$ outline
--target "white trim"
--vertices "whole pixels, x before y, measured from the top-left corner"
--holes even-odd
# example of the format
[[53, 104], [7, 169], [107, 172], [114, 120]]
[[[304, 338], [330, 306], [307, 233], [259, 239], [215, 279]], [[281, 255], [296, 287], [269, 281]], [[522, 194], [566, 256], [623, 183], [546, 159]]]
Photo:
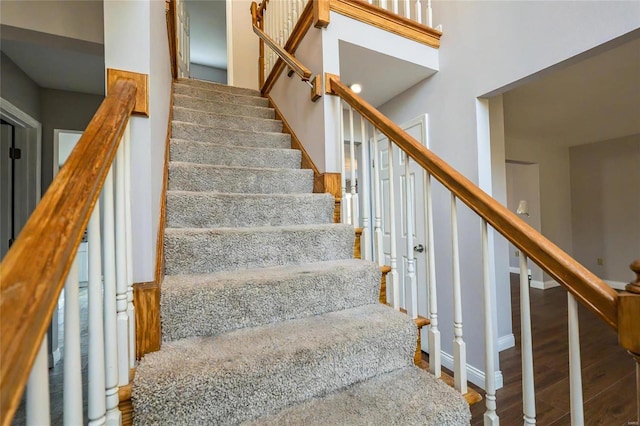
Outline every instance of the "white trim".
[[226, 21], [227, 61], [227, 85], [233, 86], [233, 69], [234, 71], [233, 62], [233, 30], [232, 26], [233, 20], [233, 5], [232, 7], [233, 0], [226, 0]]
[[530, 283], [530, 287], [532, 288], [544, 290], [560, 286], [558, 283], [552, 280], [541, 282], [543, 281], [536, 280], [532, 280]]
[[603, 280], [603, 281], [613, 288], [619, 290], [624, 290], [626, 286], [628, 283], [618, 281], [608, 280]]
[[515, 345], [515, 337], [513, 333], [510, 333], [510, 334], [502, 336], [498, 338], [497, 346], [497, 350], [500, 352], [507, 349], [513, 348]]
[[[468, 381], [483, 389], [485, 385], [485, 373], [473, 366], [467, 363], [467, 369], [466, 367]], [[453, 372], [454, 361], [453, 356], [441, 350], [441, 356], [442, 366]], [[503, 376], [501, 370], [495, 370], [495, 379], [496, 389], [499, 389], [503, 387]]]
[[53, 178], [55, 178], [59, 171], [59, 134], [62, 133], [79, 134], [83, 134], [84, 132], [83, 130], [77, 131], [79, 130], [55, 129], [54, 128], [53, 149]]

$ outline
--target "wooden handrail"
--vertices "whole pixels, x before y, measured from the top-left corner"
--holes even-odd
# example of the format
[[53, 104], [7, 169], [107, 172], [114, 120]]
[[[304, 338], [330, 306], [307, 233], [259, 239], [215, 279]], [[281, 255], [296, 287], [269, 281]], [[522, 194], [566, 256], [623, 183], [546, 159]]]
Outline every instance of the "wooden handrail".
[[178, 77], [177, 47], [176, 13], [176, 0], [165, 0], [165, 9], [167, 29], [168, 41], [172, 77], [175, 81]]
[[303, 81], [309, 81], [312, 75], [312, 72], [266, 34], [259, 28], [257, 20], [257, 14], [258, 6], [254, 1], [251, 6], [252, 18], [253, 22], [252, 25], [254, 33], [279, 56]]
[[325, 78], [325, 92], [339, 96], [383, 133], [421, 166], [514, 245], [529, 257], [554, 279], [574, 295], [578, 300], [612, 327], [617, 330], [618, 320], [618, 293], [566, 253], [487, 194], [472, 182], [441, 159], [347, 87], [337, 76], [326, 73]]
[[109, 94], [102, 103], [66, 162], [27, 222], [0, 266], [0, 397], [0, 424], [8, 426], [18, 405], [35, 358], [48, 327], [60, 293], [90, 217], [112, 163], [135, 102], [136, 86], [132, 80], [121, 79], [109, 88]]

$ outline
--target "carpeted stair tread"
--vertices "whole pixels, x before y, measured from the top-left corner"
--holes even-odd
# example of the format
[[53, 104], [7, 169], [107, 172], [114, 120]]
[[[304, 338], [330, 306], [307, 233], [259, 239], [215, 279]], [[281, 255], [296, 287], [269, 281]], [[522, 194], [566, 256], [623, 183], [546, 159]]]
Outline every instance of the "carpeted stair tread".
[[311, 399], [283, 410], [277, 414], [242, 423], [245, 426], [296, 425], [315, 426], [338, 425], [363, 426], [377, 425], [394, 426], [460, 426], [469, 424], [471, 416], [468, 405], [459, 393], [429, 373], [414, 366], [410, 366], [377, 376], [367, 380], [333, 392], [325, 396]]
[[178, 82], [174, 84], [174, 93], [178, 95], [182, 95], [194, 97], [202, 99], [207, 99], [243, 105], [250, 105], [264, 107], [269, 107], [269, 101], [267, 98], [250, 95], [237, 94], [219, 91], [209, 88], [196, 87]]
[[162, 335], [164, 342], [196, 336], [213, 336], [236, 329], [261, 325], [336, 311], [377, 302], [381, 272], [377, 264], [351, 259], [288, 266], [284, 266], [200, 275], [182, 275], [166, 276], [162, 284], [161, 303]]
[[172, 139], [170, 145], [170, 161], [187, 162], [203, 164], [232, 166], [237, 167], [272, 168], [300, 168], [301, 162], [301, 154], [300, 150], [288, 149], [262, 148], [222, 145], [184, 140]]
[[309, 169], [282, 169], [235, 167], [179, 162], [171, 161], [169, 165], [169, 173], [168, 190], [223, 192], [228, 193], [311, 193], [313, 189], [313, 171]]
[[174, 95], [174, 105], [180, 107], [217, 113], [221, 114], [271, 119], [275, 119], [275, 112], [273, 108], [247, 105], [243, 105], [221, 101], [216, 101], [200, 98], [183, 95]]
[[171, 228], [200, 228], [266, 226], [300, 225], [313, 224], [328, 224], [333, 222], [335, 203], [334, 197], [330, 194], [240, 194], [211, 192], [167, 191], [166, 225]]
[[203, 88], [211, 90], [215, 90], [221, 92], [246, 95], [249, 96], [262, 96], [259, 90], [227, 85], [219, 83], [209, 81], [190, 78], [189, 79], [181, 78], [177, 80], [177, 83], [187, 85], [193, 87]]
[[168, 228], [164, 231], [165, 275], [192, 274], [204, 274], [221, 271], [230, 271], [284, 265], [295, 265], [320, 261], [326, 261], [353, 258], [354, 235], [353, 226], [344, 224], [331, 224], [327, 225], [305, 225], [270, 227], [200, 229], [196, 228]]
[[178, 121], [174, 119], [172, 122], [172, 138], [184, 140], [189, 140], [223, 145], [287, 149], [291, 147], [291, 136], [287, 134], [261, 131], [252, 131], [240, 129], [229, 129]]
[[381, 304], [373, 304], [350, 309], [262, 326], [242, 329], [213, 337], [197, 337], [164, 343], [160, 351], [146, 355], [137, 366], [132, 396], [136, 424], [164, 424], [170, 419], [173, 424], [232, 424], [280, 411], [284, 407], [312, 397], [323, 395], [354, 383], [411, 365], [417, 334], [416, 326], [409, 317]]
[[173, 118], [174, 120], [222, 128], [244, 130], [271, 132], [282, 132], [282, 121], [277, 120], [262, 118], [237, 116], [210, 112], [174, 106], [173, 109]]

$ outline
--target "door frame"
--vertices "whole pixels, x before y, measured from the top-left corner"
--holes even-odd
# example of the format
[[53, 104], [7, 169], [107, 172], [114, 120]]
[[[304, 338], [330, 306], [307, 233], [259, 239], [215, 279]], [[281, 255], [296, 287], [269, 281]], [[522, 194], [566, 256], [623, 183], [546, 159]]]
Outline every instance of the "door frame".
[[34, 129], [35, 136], [29, 135], [28, 139], [29, 143], [35, 142], [36, 152], [35, 188], [36, 201], [36, 205], [39, 203], [42, 195], [41, 183], [42, 163], [42, 126], [40, 122], [4, 98], [0, 97], [0, 115], [5, 121], [9, 122], [17, 127], [25, 129]]

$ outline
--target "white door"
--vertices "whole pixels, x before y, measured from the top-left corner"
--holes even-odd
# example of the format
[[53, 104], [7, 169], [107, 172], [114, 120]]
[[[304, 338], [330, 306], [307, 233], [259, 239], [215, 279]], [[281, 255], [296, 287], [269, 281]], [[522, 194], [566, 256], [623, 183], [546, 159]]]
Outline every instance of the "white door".
[[179, 77], [182, 78], [190, 78], [190, 18], [185, 6], [185, 0], [176, 0], [177, 18], [177, 35], [178, 39], [177, 48], [178, 69]]
[[[381, 137], [379, 145], [380, 183], [382, 194], [382, 224], [385, 264], [390, 265], [391, 238], [390, 233], [390, 208], [394, 208], [396, 234], [397, 265], [400, 288], [400, 306], [405, 309], [410, 305], [411, 292], [407, 278], [407, 258], [408, 254], [407, 239], [407, 226], [405, 206], [405, 187], [407, 180], [405, 174], [405, 158], [397, 146], [393, 145], [393, 177], [389, 174], [389, 146], [387, 137]], [[412, 206], [413, 215], [413, 253], [415, 260], [415, 269], [418, 292], [418, 314], [428, 318], [427, 289], [427, 254], [426, 221], [425, 223], [423, 169], [411, 160], [409, 166], [409, 188], [413, 194], [414, 202]], [[428, 118], [426, 114], [401, 125], [404, 130], [424, 145], [428, 147]], [[394, 192], [394, 206], [390, 206], [390, 181], [393, 178]], [[392, 301], [392, 283], [388, 283], [387, 288], [387, 300]]]

